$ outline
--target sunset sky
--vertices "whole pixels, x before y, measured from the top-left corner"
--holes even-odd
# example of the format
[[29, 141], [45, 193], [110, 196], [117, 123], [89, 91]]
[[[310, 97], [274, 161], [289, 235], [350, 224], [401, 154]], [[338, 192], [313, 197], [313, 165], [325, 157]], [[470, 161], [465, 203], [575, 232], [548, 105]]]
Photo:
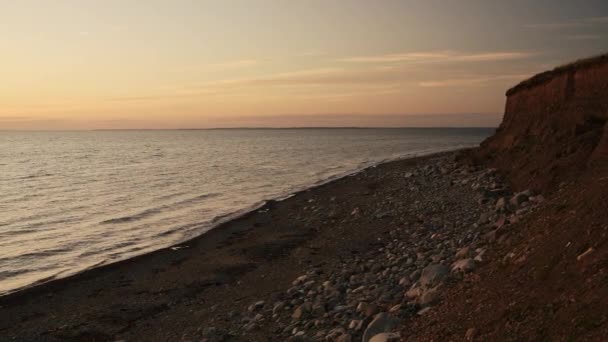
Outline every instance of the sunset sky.
[[0, 2], [0, 129], [193, 128], [259, 126], [496, 126], [503, 110], [505, 90], [525, 78], [568, 61], [608, 51], [608, 1], [509, 0], [433, 1], [330, 1], [326, 0], [222, 1], [56, 0]]

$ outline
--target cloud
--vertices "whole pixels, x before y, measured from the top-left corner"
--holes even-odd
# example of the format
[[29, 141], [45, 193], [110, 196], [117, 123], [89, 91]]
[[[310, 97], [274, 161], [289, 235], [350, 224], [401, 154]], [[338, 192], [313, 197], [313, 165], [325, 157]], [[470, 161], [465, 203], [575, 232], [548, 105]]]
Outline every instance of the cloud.
[[493, 61], [521, 59], [528, 58], [535, 55], [535, 53], [514, 51], [482, 52], [484, 53], [466, 53], [450, 51], [443, 51], [441, 52], [418, 52], [402, 53], [367, 56], [351, 57], [342, 59], [340, 61], [356, 63], [384, 63], [407, 62], [470, 62]]
[[596, 40], [601, 38], [601, 36], [600, 35], [590, 34], [581, 34], [577, 35], [569, 35], [565, 37], [566, 39], [571, 40]]
[[516, 74], [512, 75], [500, 75], [480, 77], [473, 77], [465, 78], [451, 79], [428, 81], [419, 82], [418, 85], [421, 87], [438, 87], [461, 86], [469, 86], [487, 83], [490, 82], [508, 80], [522, 80], [530, 76], [529, 75], [523, 74]]
[[215, 85], [233, 86], [307, 86], [317, 85], [338, 84], [342, 85], [355, 84], [361, 85], [396, 82], [403, 80], [403, 73], [396, 73], [390, 70], [366, 69], [360, 70], [355, 70], [343, 68], [320, 68], [318, 69], [313, 69], [282, 73], [254, 78], [221, 80], [215, 83]]
[[584, 18], [569, 20], [558, 22], [539, 23], [529, 24], [523, 25], [527, 28], [535, 29], [556, 30], [560, 29], [571, 28], [590, 27], [590, 26], [606, 24], [608, 23], [608, 16], [604, 16], [600, 17], [596, 17]]

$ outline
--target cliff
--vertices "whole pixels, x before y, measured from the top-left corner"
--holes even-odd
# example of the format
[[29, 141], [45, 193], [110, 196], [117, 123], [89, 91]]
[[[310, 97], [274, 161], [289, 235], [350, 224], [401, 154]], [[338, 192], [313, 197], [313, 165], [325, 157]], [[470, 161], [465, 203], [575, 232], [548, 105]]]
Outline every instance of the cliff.
[[411, 320], [403, 329], [408, 341], [511, 341], [604, 341], [608, 335], [608, 271], [608, 144], [608, 54], [579, 61], [535, 76], [508, 90], [504, 118], [495, 135], [483, 142], [480, 148], [472, 152], [474, 162], [495, 167], [508, 178], [512, 186], [521, 190], [529, 188], [543, 192], [543, 202], [523, 218], [497, 230], [500, 236], [489, 253], [484, 254], [484, 263], [479, 272], [449, 290], [443, 303], [422, 318]]
[[485, 141], [475, 155], [476, 159], [487, 161], [505, 172], [515, 187], [520, 189], [529, 188], [541, 191], [549, 191], [561, 182], [573, 180], [586, 170], [605, 164], [608, 156], [608, 129], [606, 123], [608, 119], [608, 54], [582, 60], [539, 74], [523, 82], [508, 90], [504, 118], [495, 135]]

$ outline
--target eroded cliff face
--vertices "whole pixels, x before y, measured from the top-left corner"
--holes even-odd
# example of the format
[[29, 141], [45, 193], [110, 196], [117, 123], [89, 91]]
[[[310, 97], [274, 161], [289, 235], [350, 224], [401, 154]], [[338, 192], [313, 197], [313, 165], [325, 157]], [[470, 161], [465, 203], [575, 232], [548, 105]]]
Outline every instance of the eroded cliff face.
[[480, 149], [475, 152], [475, 157], [487, 160], [505, 172], [517, 189], [530, 188], [542, 191], [550, 191], [562, 181], [568, 181], [591, 169], [603, 169], [608, 162], [608, 54], [584, 60], [540, 74], [516, 86], [508, 91], [504, 118], [495, 135], [483, 142]]

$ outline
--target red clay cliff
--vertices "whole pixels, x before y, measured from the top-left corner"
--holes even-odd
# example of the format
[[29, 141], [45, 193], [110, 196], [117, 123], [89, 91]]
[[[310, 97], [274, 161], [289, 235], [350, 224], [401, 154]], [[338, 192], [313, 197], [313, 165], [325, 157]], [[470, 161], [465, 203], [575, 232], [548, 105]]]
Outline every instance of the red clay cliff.
[[495, 135], [484, 142], [476, 155], [479, 160], [488, 159], [507, 174], [516, 188], [531, 188], [543, 191], [549, 191], [561, 182], [575, 179], [583, 172], [596, 164], [604, 164], [608, 156], [608, 128], [606, 124], [608, 117], [608, 54], [586, 59], [539, 74], [519, 84], [508, 91], [504, 118]]
[[547, 200], [537, 210], [509, 228], [480, 271], [449, 291], [444, 302], [428, 315], [411, 320], [403, 330], [404, 341], [604, 341], [608, 338], [608, 128], [608, 54], [569, 64], [538, 75], [508, 90], [504, 119], [496, 134], [487, 140], [472, 155], [475, 162], [496, 166], [508, 179], [514, 188], [521, 190], [528, 188], [543, 192]]

